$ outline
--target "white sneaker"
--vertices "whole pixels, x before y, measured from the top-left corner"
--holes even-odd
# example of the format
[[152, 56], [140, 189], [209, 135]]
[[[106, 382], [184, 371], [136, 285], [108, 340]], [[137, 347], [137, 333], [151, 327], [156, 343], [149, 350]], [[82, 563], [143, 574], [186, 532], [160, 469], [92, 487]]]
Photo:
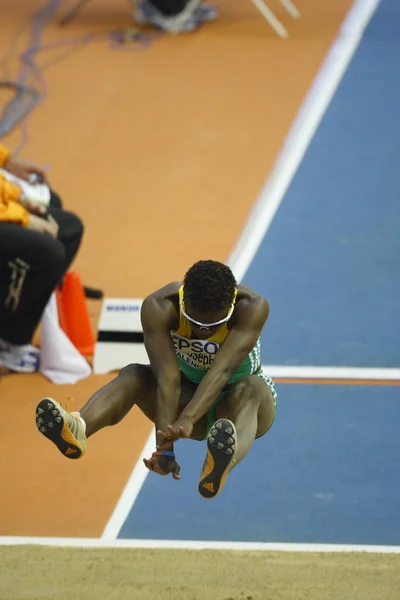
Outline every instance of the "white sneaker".
[[134, 14], [135, 19], [139, 25], [150, 25], [169, 33], [185, 33], [193, 31], [199, 27], [203, 22], [213, 20], [217, 15], [217, 10], [213, 7], [209, 7], [202, 5], [201, 0], [190, 0], [183, 11], [176, 15], [166, 16], [161, 13], [151, 4], [146, 0], [141, 0], [136, 3]]
[[[171, 19], [176, 17], [164, 17], [146, 0], [141, 0], [136, 4], [136, 8], [134, 15], [137, 23], [143, 26], [152, 25], [162, 29], [166, 19]], [[216, 6], [204, 4], [202, 1], [193, 12], [191, 16], [186, 19], [183, 26], [185, 31], [192, 31], [205, 22], [211, 21], [216, 19], [218, 15], [218, 10]], [[169, 22], [167, 21], [167, 27]]]
[[14, 345], [0, 339], [0, 366], [11, 372], [20, 373], [32, 373], [39, 370], [40, 356], [40, 351], [36, 348], [30, 345]]

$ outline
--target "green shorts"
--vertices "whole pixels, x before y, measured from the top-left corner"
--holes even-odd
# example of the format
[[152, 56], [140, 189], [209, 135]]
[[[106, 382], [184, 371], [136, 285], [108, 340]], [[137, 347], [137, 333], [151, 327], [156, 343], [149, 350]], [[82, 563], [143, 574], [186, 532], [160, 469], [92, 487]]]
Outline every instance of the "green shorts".
[[[216, 408], [218, 404], [222, 399], [228, 392], [229, 388], [219, 394], [216, 401], [206, 414], [207, 418], [207, 427], [205, 436], [204, 441], [207, 437], [212, 425], [214, 424], [217, 419], [216, 412]], [[273, 424], [275, 417], [277, 402], [277, 394], [273, 380], [268, 376], [263, 373], [261, 368], [255, 375], [261, 378], [269, 387], [271, 391], [274, 401], [274, 416], [271, 425]], [[258, 437], [262, 437], [266, 432], [258, 436]]]

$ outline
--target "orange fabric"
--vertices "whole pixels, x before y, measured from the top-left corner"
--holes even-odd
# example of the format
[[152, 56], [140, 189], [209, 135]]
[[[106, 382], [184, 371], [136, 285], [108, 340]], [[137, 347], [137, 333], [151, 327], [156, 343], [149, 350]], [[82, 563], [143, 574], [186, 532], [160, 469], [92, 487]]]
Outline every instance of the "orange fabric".
[[[11, 183], [2, 175], [0, 175], [0, 222], [8, 222], [17, 223], [26, 226], [29, 219], [29, 212], [18, 203], [18, 201], [22, 190], [17, 186]], [[0, 153], [1, 151], [1, 145], [0, 147]]]
[[11, 152], [4, 146], [0, 144], [0, 168], [4, 167], [5, 164], [10, 156]]

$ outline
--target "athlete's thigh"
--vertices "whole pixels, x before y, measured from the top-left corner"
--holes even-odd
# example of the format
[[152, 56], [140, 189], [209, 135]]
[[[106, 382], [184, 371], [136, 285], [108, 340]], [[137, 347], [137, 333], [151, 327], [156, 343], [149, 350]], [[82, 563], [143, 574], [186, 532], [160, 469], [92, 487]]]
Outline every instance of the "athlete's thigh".
[[[140, 377], [140, 382], [139, 391], [136, 398], [136, 403], [145, 416], [155, 423], [156, 414], [157, 384], [151, 365], [130, 365], [130, 367], [126, 368], [124, 373], [126, 377]], [[177, 417], [191, 400], [198, 386], [181, 375], [181, 390], [178, 413]], [[191, 439], [199, 440], [203, 440], [205, 436], [207, 427], [207, 420], [206, 415], [195, 424]]]
[[[181, 373], [181, 392], [179, 408], [179, 415], [182, 411], [191, 400], [198, 386], [198, 385], [190, 381]], [[207, 431], [207, 415], [204, 415], [198, 422], [194, 424], [193, 432], [190, 439], [197, 441], [201, 441], [205, 438]]]
[[120, 386], [123, 386], [124, 394], [130, 397], [138, 407], [150, 421], [155, 422], [157, 383], [151, 365], [139, 364], [129, 364], [120, 371], [116, 380]]
[[230, 386], [228, 391], [221, 399], [216, 408], [216, 412], [217, 418], [227, 418], [235, 421], [236, 416], [245, 409], [254, 407], [254, 411], [257, 411], [257, 428], [256, 437], [259, 437], [268, 431], [272, 425], [275, 416], [276, 398], [276, 393], [274, 389], [272, 380], [262, 375], [254, 374], [242, 378]]
[[260, 437], [266, 433], [271, 428], [275, 418], [276, 406], [276, 400], [277, 396], [272, 380], [270, 383], [267, 377], [268, 383], [265, 378], [256, 376], [263, 381], [262, 392], [260, 396], [260, 402], [257, 416], [258, 422], [256, 438]]

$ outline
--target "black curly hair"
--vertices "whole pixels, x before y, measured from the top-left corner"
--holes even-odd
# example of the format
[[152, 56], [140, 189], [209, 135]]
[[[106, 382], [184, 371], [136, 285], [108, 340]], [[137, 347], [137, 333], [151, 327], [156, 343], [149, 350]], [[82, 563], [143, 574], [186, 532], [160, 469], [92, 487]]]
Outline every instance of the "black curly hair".
[[195, 263], [186, 273], [184, 279], [184, 298], [189, 301], [193, 308], [201, 312], [208, 312], [219, 311], [229, 306], [232, 302], [237, 284], [236, 280], [230, 268], [224, 264], [220, 262], [212, 260], [202, 260]]

